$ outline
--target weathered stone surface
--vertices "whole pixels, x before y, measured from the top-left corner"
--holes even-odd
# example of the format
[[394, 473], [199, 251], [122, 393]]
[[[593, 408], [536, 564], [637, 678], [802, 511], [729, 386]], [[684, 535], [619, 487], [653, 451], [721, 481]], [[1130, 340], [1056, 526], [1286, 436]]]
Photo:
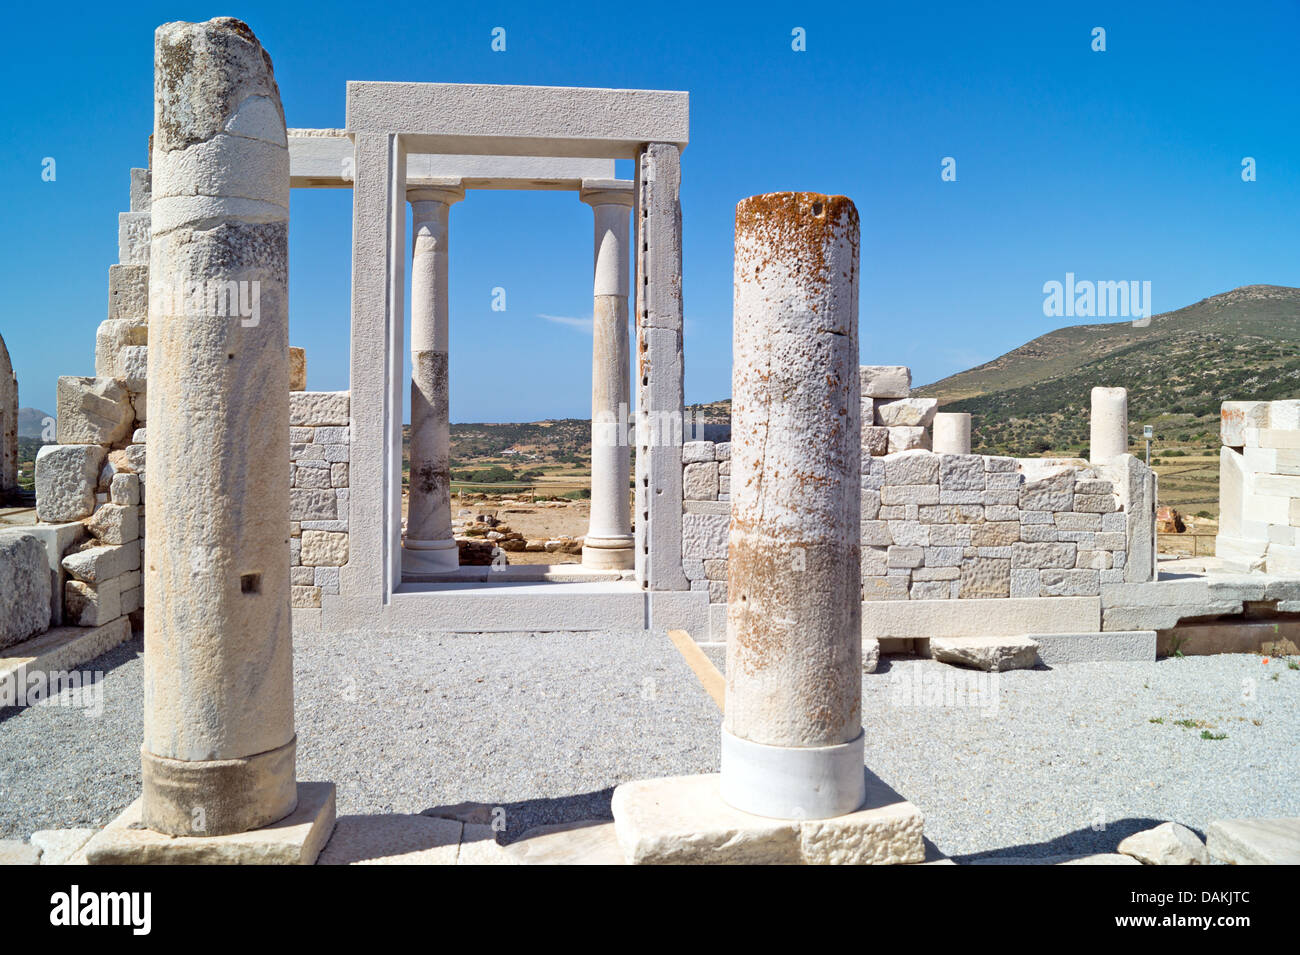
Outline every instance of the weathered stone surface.
[[938, 482], [940, 473], [940, 457], [930, 452], [918, 450], [887, 455], [884, 462], [884, 484], [893, 486], [934, 484]]
[[75, 579], [91, 584], [100, 583], [140, 569], [141, 563], [141, 547], [137, 541], [129, 544], [95, 546], [72, 553], [63, 558], [62, 565], [66, 572]]
[[906, 864], [924, 861], [923, 818], [917, 809], [868, 773], [866, 806], [856, 812], [824, 820], [777, 820], [744, 813], [722, 802], [718, 774], [635, 781], [617, 787], [613, 800], [614, 829], [626, 860], [632, 864]]
[[138, 323], [146, 323], [148, 318], [149, 292], [149, 266], [145, 264], [131, 265], [118, 264], [109, 266], [109, 287], [108, 320], [126, 320]]
[[42, 522], [59, 523], [81, 520], [91, 515], [95, 506], [95, 495], [99, 474], [105, 458], [104, 449], [96, 444], [43, 445], [38, 454], [35, 464], [35, 479], [38, 517]]
[[46, 549], [40, 540], [19, 530], [0, 530], [0, 648], [13, 645], [48, 629], [51, 621], [51, 577]]
[[128, 347], [147, 346], [148, 327], [146, 322], [142, 319], [110, 319], [102, 322], [97, 331], [95, 361], [96, 376], [100, 378], [123, 378], [123, 352]]
[[0, 840], [0, 866], [11, 866], [40, 865], [41, 849], [19, 840]]
[[888, 431], [889, 435], [888, 449], [890, 454], [919, 449], [929, 450], [931, 446], [931, 435], [924, 427], [889, 427]]
[[126, 506], [108, 503], [98, 507], [86, 525], [92, 536], [106, 544], [126, 544], [139, 539], [138, 506]]
[[1033, 668], [1037, 659], [1038, 643], [1028, 637], [1018, 636], [997, 637], [989, 636], [967, 637], [934, 637], [930, 639], [930, 652], [933, 659], [989, 671], [1000, 671]]
[[350, 392], [293, 392], [290, 396], [290, 422], [292, 426], [350, 426]]
[[1207, 849], [1217, 861], [1238, 865], [1300, 865], [1300, 818], [1257, 818], [1213, 821], [1207, 831]]
[[110, 481], [110, 502], [115, 505], [135, 507], [140, 504], [140, 480], [138, 474], [128, 473], [116, 473]]
[[1041, 573], [1042, 592], [1044, 596], [1089, 596], [1100, 593], [1100, 582], [1099, 571], [1091, 569], [1044, 569]]
[[1011, 560], [985, 557], [963, 559], [961, 570], [959, 598], [993, 598], [1010, 596], [1010, 584]]
[[1059, 474], [1028, 482], [1020, 488], [1018, 506], [1023, 510], [1060, 511], [1072, 511], [1073, 507], [1074, 472], [1065, 472]]
[[1147, 865], [1207, 865], [1211, 863], [1210, 854], [1198, 836], [1185, 826], [1171, 822], [1166, 822], [1154, 828], [1130, 835], [1121, 841], [1117, 848], [1120, 853], [1130, 856]]
[[110, 445], [126, 440], [133, 430], [135, 415], [128, 390], [115, 378], [90, 378], [65, 376], [58, 379], [57, 396], [57, 431], [59, 444], [89, 444]]
[[881, 651], [879, 640], [871, 639], [865, 639], [862, 645], [862, 669], [864, 673], [874, 673], [878, 667]]
[[889, 399], [896, 398], [905, 398], [909, 396], [911, 387], [911, 375], [910, 368], [903, 366], [881, 366], [867, 365], [859, 367], [859, 375], [860, 395], [864, 397]]
[[685, 500], [716, 500], [719, 492], [719, 483], [718, 464], [713, 461], [688, 464], [683, 468], [683, 494]]
[[720, 559], [728, 557], [728, 537], [729, 517], [725, 514], [702, 514], [688, 513], [682, 515], [682, 537], [683, 557], [699, 559]]
[[1266, 401], [1227, 401], [1221, 405], [1221, 442], [1226, 447], [1238, 448], [1246, 445], [1246, 432], [1249, 428], [1266, 429], [1270, 426], [1269, 417], [1270, 403]]
[[685, 441], [682, 445], [682, 464], [704, 463], [716, 461], [714, 441]]
[[301, 392], [306, 390], [307, 372], [305, 348], [290, 347], [289, 352], [290, 370], [289, 387], [291, 392]]
[[121, 616], [120, 602], [121, 590], [120, 577], [91, 585], [74, 579], [66, 580], [64, 594], [65, 622], [72, 626], [89, 627], [99, 627], [109, 623]]
[[338, 818], [334, 831], [316, 861], [316, 865], [451, 865], [456, 863], [464, 824], [457, 820], [410, 814], [382, 814], [378, 815], [346, 815]]
[[331, 836], [335, 823], [335, 788], [332, 783], [308, 782], [296, 785], [296, 808], [279, 821], [255, 830], [224, 835], [191, 835], [176, 837], [162, 834], [145, 827], [142, 822], [142, 800], [136, 800], [116, 819], [89, 840], [83, 850], [90, 865], [312, 865]]
[[1013, 565], [1016, 569], [1043, 568], [1073, 568], [1077, 558], [1077, 546], [1069, 542], [1047, 543], [1034, 543], [1021, 542], [1013, 544]]
[[861, 433], [861, 449], [864, 456], [880, 457], [889, 453], [889, 429], [885, 427], [878, 427], [863, 425]]
[[302, 533], [301, 563], [305, 566], [317, 566], [335, 567], [342, 566], [347, 563], [349, 543], [348, 534], [309, 530]]
[[909, 398], [878, 400], [874, 402], [875, 425], [887, 427], [927, 427], [931, 425], [937, 411], [937, 400], [930, 398]]
[[89, 828], [73, 828], [75, 829], [41, 830], [33, 833], [30, 840], [31, 846], [40, 850], [40, 864], [47, 866], [68, 864], [70, 860], [98, 830]]
[[971, 545], [977, 547], [998, 547], [1011, 545], [1019, 541], [1021, 527], [1018, 521], [1003, 521], [997, 522], [991, 521], [986, 523], [971, 525]]

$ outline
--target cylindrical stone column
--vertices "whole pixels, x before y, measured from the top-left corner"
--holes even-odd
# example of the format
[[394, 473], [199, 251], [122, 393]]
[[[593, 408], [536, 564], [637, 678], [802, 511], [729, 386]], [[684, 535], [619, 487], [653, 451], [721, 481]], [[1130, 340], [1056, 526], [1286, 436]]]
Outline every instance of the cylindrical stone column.
[[289, 814], [296, 806], [289, 559], [288, 256], [289, 162], [283, 113], [270, 59], [245, 23], [223, 17], [199, 24], [168, 23], [156, 31], [148, 370], [149, 484], [144, 567], [145, 608], [143, 821], [151, 830], [174, 835], [222, 835], [263, 827]]
[[412, 356], [410, 466], [407, 529], [403, 544], [403, 574], [408, 575], [453, 572], [459, 565], [458, 549], [453, 535], [450, 496], [450, 447], [448, 353], [449, 330], [448, 281], [449, 270], [448, 235], [450, 206], [464, 197], [463, 187], [450, 184], [445, 186], [412, 188], [406, 194], [412, 208], [411, 348]]
[[731, 511], [728, 571], [726, 701], [721, 753], [721, 796], [733, 808], [775, 818], [825, 818], [858, 810], [865, 800], [861, 690], [858, 312], [859, 224], [856, 206], [846, 197], [804, 193], [778, 193], [747, 198], [737, 206], [735, 230]]
[[600, 569], [628, 569], [634, 567], [635, 553], [629, 506], [630, 454], [627, 431], [630, 398], [628, 318], [629, 271], [629, 218], [633, 200], [632, 183], [609, 183], [582, 189], [580, 199], [593, 207], [595, 221], [592, 402], [591, 497], [589, 527], [583, 544], [582, 565]]
[[971, 415], [967, 413], [945, 413], [941, 412], [936, 414], [933, 422], [932, 449], [935, 453], [958, 454], [971, 454]]
[[1091, 394], [1091, 425], [1089, 457], [1091, 463], [1104, 463], [1128, 452], [1128, 428], [1127, 389], [1120, 387], [1093, 387]]

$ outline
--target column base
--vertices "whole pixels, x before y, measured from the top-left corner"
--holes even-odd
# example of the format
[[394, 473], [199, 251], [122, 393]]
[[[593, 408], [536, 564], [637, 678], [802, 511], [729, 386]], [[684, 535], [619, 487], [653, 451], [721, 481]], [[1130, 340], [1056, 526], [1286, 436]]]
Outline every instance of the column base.
[[168, 836], [143, 827], [143, 799], [136, 800], [116, 819], [90, 839], [80, 853], [90, 865], [169, 865], [218, 864], [312, 865], [329, 839], [335, 824], [335, 785], [327, 782], [309, 782], [296, 785], [296, 808], [286, 817], [266, 827], [246, 832], [215, 836]]
[[635, 544], [633, 535], [610, 537], [598, 537], [589, 535], [584, 538], [582, 553], [582, 566], [596, 569], [630, 569], [634, 567], [635, 559]]
[[863, 773], [864, 757], [864, 733], [860, 731], [854, 740], [844, 744], [816, 747], [785, 747], [760, 744], [734, 736], [723, 728], [721, 745], [721, 798], [739, 811], [772, 818], [790, 820], [831, 818], [853, 812], [863, 805], [866, 796]]
[[404, 576], [410, 574], [435, 574], [453, 572], [459, 567], [459, 550], [457, 542], [453, 539], [437, 540], [421, 540], [408, 538], [403, 541], [402, 550], [402, 572]]
[[620, 785], [614, 792], [612, 807], [616, 837], [627, 864], [920, 864], [926, 860], [922, 813], [867, 769], [859, 765], [859, 780], [868, 796], [858, 811], [823, 820], [782, 820], [742, 812], [723, 802], [720, 774], [641, 780]]
[[218, 836], [258, 829], [269, 825], [294, 812], [297, 795], [295, 776], [296, 736], [287, 743], [273, 750], [242, 758], [196, 761], [177, 760], [156, 755], [142, 748], [142, 823], [156, 832], [176, 836], [208, 835]]

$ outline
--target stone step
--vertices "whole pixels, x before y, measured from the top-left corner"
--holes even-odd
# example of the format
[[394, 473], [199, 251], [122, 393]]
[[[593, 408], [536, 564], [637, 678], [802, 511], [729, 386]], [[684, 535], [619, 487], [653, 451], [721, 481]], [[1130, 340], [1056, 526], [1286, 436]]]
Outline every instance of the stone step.
[[1242, 865], [1300, 865], [1300, 818], [1263, 818], [1213, 821], [1207, 831], [1207, 847], [1214, 858], [1224, 863]]

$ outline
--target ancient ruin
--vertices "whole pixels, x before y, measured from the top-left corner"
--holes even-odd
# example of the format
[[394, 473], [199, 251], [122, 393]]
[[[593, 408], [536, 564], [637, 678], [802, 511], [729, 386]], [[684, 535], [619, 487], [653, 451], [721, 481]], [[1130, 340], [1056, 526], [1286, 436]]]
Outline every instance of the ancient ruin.
[[[972, 417], [915, 394], [908, 366], [859, 363], [876, 351], [859, 299], [860, 221], [848, 197], [787, 191], [749, 197], [736, 206], [731, 433], [692, 434], [685, 423], [682, 275], [681, 155], [690, 140], [687, 92], [435, 83], [348, 82], [341, 129], [287, 128], [271, 58], [245, 23], [228, 18], [160, 26], [155, 37], [154, 125], [148, 168], [134, 169], [92, 375], [59, 377], [57, 440], [36, 457], [36, 524], [0, 531], [0, 703], [13, 706], [29, 678], [82, 664], [144, 633], [141, 796], [66, 857], [79, 863], [314, 862], [332, 839], [356, 839], [367, 823], [336, 821], [334, 782], [298, 779], [293, 640], [365, 635], [669, 631], [702, 684], [725, 679], [717, 772], [620, 779], [594, 855], [615, 862], [914, 864], [928, 861], [923, 813], [873, 769], [866, 745], [875, 728], [862, 687], [885, 654], [996, 672], [1086, 662], [1155, 662], [1189, 625], [1231, 626], [1300, 612], [1300, 400], [1224, 403], [1217, 558], [1162, 568], [1157, 552], [1157, 474], [1130, 451], [1127, 390], [1093, 388], [1088, 458], [972, 454]], [[571, 191], [593, 210], [590, 520], [579, 565], [469, 566], [453, 532], [449, 384], [454, 348], [449, 250], [457, 218], [472, 215], [475, 190]], [[346, 392], [306, 391], [306, 353], [288, 345], [288, 235], [291, 188], [352, 189], [351, 382]], [[16, 487], [17, 380], [0, 341], [0, 495]], [[1171, 840], [1199, 860], [1205, 847], [1175, 829], [1129, 843], [1133, 858], [1165, 858]], [[456, 819], [452, 859], [500, 860], [467, 836], [475, 821]], [[403, 522], [403, 395], [410, 393], [409, 512]], [[700, 650], [725, 646], [725, 678]], [[615, 161], [634, 160], [634, 178], [616, 179]]]

